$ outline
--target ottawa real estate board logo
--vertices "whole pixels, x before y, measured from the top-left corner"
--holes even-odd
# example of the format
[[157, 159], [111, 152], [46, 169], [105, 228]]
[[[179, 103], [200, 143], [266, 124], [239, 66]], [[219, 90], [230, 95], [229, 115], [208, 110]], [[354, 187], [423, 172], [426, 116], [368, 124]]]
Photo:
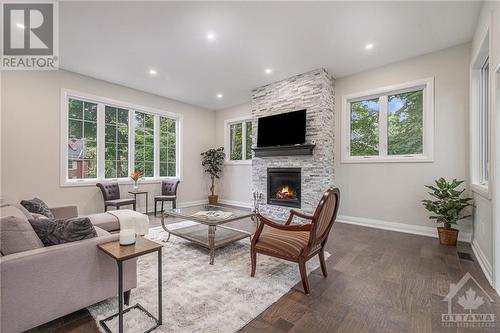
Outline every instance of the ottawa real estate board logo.
[[1, 43], [2, 47], [1, 56], [0, 69], [5, 70], [54, 70], [58, 68], [59, 57], [58, 56], [58, 6], [57, 2], [2, 2], [1, 9], [2, 24]]

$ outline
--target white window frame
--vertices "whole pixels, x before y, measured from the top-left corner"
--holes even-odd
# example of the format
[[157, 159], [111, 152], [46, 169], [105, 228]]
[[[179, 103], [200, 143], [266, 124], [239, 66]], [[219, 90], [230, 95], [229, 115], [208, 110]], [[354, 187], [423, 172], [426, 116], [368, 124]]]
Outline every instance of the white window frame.
[[[133, 171], [135, 164], [135, 119], [134, 115], [136, 111], [153, 115], [155, 124], [154, 131], [155, 148], [154, 149], [154, 177], [146, 177], [140, 182], [145, 183], [158, 183], [165, 179], [172, 179], [183, 180], [182, 175], [182, 143], [181, 145], [183, 116], [179, 114], [157, 109], [133, 104], [77, 91], [66, 89], [61, 89], [60, 130], [60, 186], [95, 186], [96, 183], [102, 181], [118, 181], [119, 184], [132, 184], [133, 182], [129, 177], [121, 178], [105, 178], [104, 175], [105, 146], [104, 148], [105, 122], [105, 105], [116, 107], [129, 110], [129, 150], [128, 173]], [[68, 154], [67, 149], [68, 141], [68, 100], [72, 98], [92, 102], [98, 104], [97, 127], [97, 178], [87, 179], [68, 179]], [[176, 159], [176, 177], [159, 177], [159, 159], [160, 155], [159, 150], [159, 116], [174, 119], [176, 122], [176, 150], [177, 154]]]
[[[417, 162], [434, 162], [434, 77], [422, 79], [362, 92], [349, 94], [342, 97], [341, 128], [341, 163], [364, 163]], [[391, 155], [387, 155], [387, 111], [388, 105], [387, 96], [416, 90], [417, 89], [423, 89], [423, 154]], [[351, 132], [351, 103], [374, 98], [379, 98], [379, 155], [371, 156], [350, 156]]]
[[[482, 69], [485, 63], [490, 58], [490, 35], [489, 30], [485, 30], [483, 36], [481, 46], [477, 52], [473, 57], [470, 70], [470, 114], [469, 118], [470, 134], [470, 161], [471, 189], [476, 193], [487, 199], [491, 199], [492, 194], [489, 182], [484, 179], [485, 168], [487, 167], [490, 181], [492, 177], [492, 144], [492, 124], [493, 120], [491, 111], [492, 101], [492, 68], [491, 63], [489, 63], [487, 108], [482, 107], [484, 103], [483, 94]], [[483, 165], [484, 155], [485, 153], [483, 149], [485, 143], [484, 140], [489, 140], [487, 153], [489, 155], [488, 160], [490, 161], [489, 165]], [[487, 138], [482, 135], [484, 126], [483, 121], [485, 116], [483, 112], [487, 112], [488, 126], [486, 130]]]
[[[253, 137], [253, 124], [251, 116], [246, 116], [230, 119], [224, 120], [224, 137], [226, 157], [225, 158], [225, 164], [232, 165], [251, 165], [253, 159], [246, 159], [246, 152], [247, 154], [246, 147], [246, 122], [252, 122], [252, 139]], [[242, 157], [245, 159], [239, 160], [230, 160], [230, 151], [231, 145], [230, 138], [231, 140], [230, 131], [230, 126], [238, 123], [242, 123]]]

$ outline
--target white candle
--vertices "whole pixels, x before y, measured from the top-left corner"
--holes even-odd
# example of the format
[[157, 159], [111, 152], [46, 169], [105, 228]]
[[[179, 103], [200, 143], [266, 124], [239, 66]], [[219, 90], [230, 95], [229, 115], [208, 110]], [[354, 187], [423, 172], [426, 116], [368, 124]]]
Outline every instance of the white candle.
[[136, 234], [135, 233], [135, 229], [124, 229], [120, 231], [119, 240], [120, 245], [130, 245], [135, 243], [135, 238]]

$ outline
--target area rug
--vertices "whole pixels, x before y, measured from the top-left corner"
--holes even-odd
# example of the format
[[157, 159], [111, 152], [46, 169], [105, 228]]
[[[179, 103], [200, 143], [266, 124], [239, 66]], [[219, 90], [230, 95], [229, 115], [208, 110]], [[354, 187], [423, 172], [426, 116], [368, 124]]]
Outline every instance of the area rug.
[[[172, 235], [168, 242], [164, 242], [167, 238], [167, 233], [160, 227], [150, 229], [147, 238], [163, 243], [163, 324], [154, 332], [200, 332], [215, 333], [236, 332], [289, 291], [301, 278], [296, 264], [258, 254], [256, 276], [251, 279], [250, 246], [249, 238], [242, 240], [217, 250], [214, 265], [209, 265], [208, 251], [196, 245]], [[138, 261], [138, 284], [136, 289], [132, 290], [130, 305], [139, 303], [156, 317], [157, 313], [157, 253], [140, 257]], [[148, 316], [137, 310], [132, 310], [124, 315], [124, 332], [143, 332], [155, 324]], [[117, 296], [87, 308], [102, 330], [99, 321], [117, 312]], [[310, 260], [307, 265], [309, 272], [320, 266], [317, 257]], [[114, 319], [107, 323], [113, 332], [118, 332], [118, 320]], [[186, 221], [169, 225], [170, 228], [182, 227], [195, 222]]]

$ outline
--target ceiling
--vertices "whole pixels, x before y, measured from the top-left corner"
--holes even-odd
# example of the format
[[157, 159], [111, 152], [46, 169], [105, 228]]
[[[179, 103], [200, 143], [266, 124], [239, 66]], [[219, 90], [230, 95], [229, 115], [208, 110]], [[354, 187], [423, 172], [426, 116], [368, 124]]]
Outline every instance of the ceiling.
[[[323, 67], [337, 78], [470, 41], [473, 35], [481, 6], [480, 2], [277, 2], [269, 3], [255, 2], [60, 2], [60, 59], [62, 68], [86, 75], [210, 109], [220, 109], [249, 101], [252, 89], [296, 74]], [[152, 67], [158, 72], [154, 77], [148, 73]], [[212, 41], [206, 37], [209, 33], [216, 35]], [[368, 43], [373, 43], [373, 49], [364, 48]], [[264, 73], [266, 68], [273, 69], [271, 74]], [[223, 94], [223, 98], [217, 98], [217, 94]]]

